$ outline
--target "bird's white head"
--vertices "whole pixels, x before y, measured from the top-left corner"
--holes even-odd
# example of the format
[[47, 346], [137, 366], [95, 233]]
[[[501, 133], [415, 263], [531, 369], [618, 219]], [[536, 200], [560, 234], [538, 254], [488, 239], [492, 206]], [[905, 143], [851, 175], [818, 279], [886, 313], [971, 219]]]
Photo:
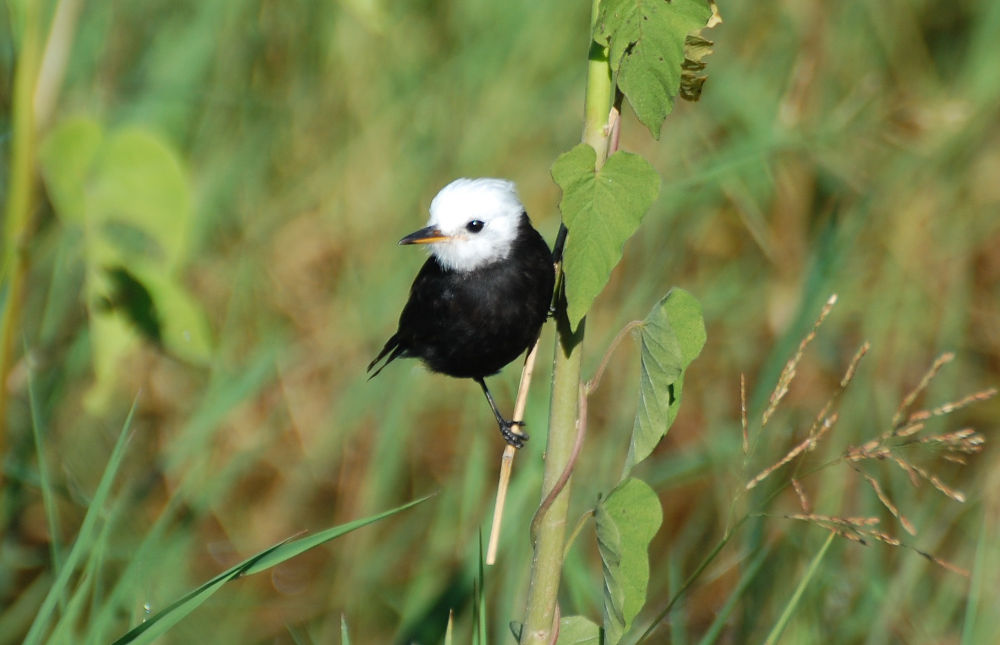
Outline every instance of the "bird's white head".
[[490, 178], [470, 179], [462, 178], [449, 183], [433, 199], [430, 206], [430, 216], [427, 227], [402, 239], [399, 244], [425, 243], [429, 245], [430, 252], [445, 269], [464, 272], [504, 259], [509, 255], [518, 233], [519, 222], [524, 208], [518, 197], [514, 183], [507, 180]]

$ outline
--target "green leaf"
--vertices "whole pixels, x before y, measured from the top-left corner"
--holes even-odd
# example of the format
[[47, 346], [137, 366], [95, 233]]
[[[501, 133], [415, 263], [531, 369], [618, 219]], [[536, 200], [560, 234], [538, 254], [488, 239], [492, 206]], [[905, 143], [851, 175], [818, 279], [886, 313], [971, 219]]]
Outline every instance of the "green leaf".
[[124, 645], [128, 643], [149, 643], [166, 633], [170, 628], [197, 608], [226, 583], [245, 575], [250, 575], [273, 567], [306, 551], [352, 531], [407, 509], [429, 499], [425, 497], [379, 514], [337, 526], [301, 539], [279, 543], [259, 553], [216, 576], [149, 618], [115, 641], [113, 645]]
[[[89, 333], [95, 381], [85, 395], [84, 404], [89, 411], [96, 412], [104, 410], [112, 399], [116, 385], [122, 373], [120, 369], [120, 361], [139, 345], [139, 333], [124, 311], [106, 308], [105, 301], [96, 296], [87, 296], [90, 326]], [[88, 277], [88, 281], [96, 283], [97, 279]], [[86, 291], [91, 291], [92, 287], [88, 286]]]
[[[193, 213], [189, 185], [183, 165], [178, 155], [162, 137], [138, 128], [126, 128], [112, 134], [106, 143], [94, 173], [92, 189], [93, 224], [101, 228], [102, 240], [112, 258], [104, 258], [105, 263], [114, 259], [133, 268], [137, 265], [155, 267], [161, 270], [172, 270], [177, 267], [185, 251]], [[140, 246], [122, 243], [122, 237], [109, 234], [114, 228], [131, 230], [133, 237], [142, 237], [146, 241]]]
[[643, 481], [631, 478], [622, 482], [596, 507], [595, 515], [598, 545], [602, 560], [605, 586], [604, 599], [604, 622], [605, 644], [616, 645], [630, 628], [633, 620], [645, 603], [649, 574], [648, 546], [662, 523], [662, 511], [656, 493]]
[[647, 457], [667, 432], [675, 419], [680, 405], [684, 371], [700, 352], [707, 338], [700, 304], [691, 294], [681, 289], [674, 288], [650, 312], [640, 328], [641, 364], [639, 404], [624, 472], [628, 473], [634, 465]]
[[596, 153], [589, 145], [581, 143], [559, 157], [552, 168], [552, 177], [562, 190], [560, 209], [568, 232], [563, 260], [563, 269], [566, 279], [567, 312], [572, 328], [577, 326], [607, 282], [613, 269], [621, 259], [624, 243], [633, 235], [647, 211], [659, 194], [660, 180], [654, 168], [641, 156], [620, 151], [609, 157], [600, 171], [595, 171]]
[[601, 638], [600, 627], [588, 619], [582, 616], [569, 616], [560, 619], [559, 632], [557, 645], [603, 645]]
[[617, 78], [617, 85], [625, 95], [641, 122], [648, 127], [654, 137], [659, 138], [660, 126], [671, 110], [680, 90], [682, 69], [685, 58], [685, 44], [688, 34], [695, 34], [707, 25], [712, 11], [705, 0], [602, 0], [594, 31], [594, 41], [609, 48], [610, 65]]
[[158, 343], [162, 341], [162, 333], [159, 314], [152, 296], [142, 281], [135, 276], [124, 267], [118, 266], [105, 269], [110, 296], [102, 302], [101, 308], [105, 310], [117, 310], [147, 338]]
[[203, 365], [211, 355], [211, 337], [206, 319], [198, 302], [184, 289], [178, 276], [188, 248], [193, 216], [191, 190], [182, 159], [165, 138], [137, 127], [128, 127], [105, 134], [99, 122], [89, 118], [75, 118], [55, 126], [40, 148], [42, 174], [61, 222], [82, 229], [81, 241], [85, 280], [83, 295], [88, 310], [95, 383], [84, 399], [89, 410], [101, 412], [114, 395], [121, 376], [120, 361], [136, 348], [140, 338], [147, 338], [182, 359]]
[[178, 281], [168, 275], [141, 272], [136, 275], [146, 287], [155, 306], [161, 331], [161, 342], [170, 353], [182, 359], [198, 364], [206, 364], [211, 356], [211, 334], [208, 322], [199, 304], [184, 288]]
[[98, 153], [103, 137], [101, 126], [94, 119], [81, 117], [63, 121], [48, 134], [39, 150], [40, 168], [57, 215], [65, 222], [81, 226], [84, 222], [86, 202], [87, 179]]

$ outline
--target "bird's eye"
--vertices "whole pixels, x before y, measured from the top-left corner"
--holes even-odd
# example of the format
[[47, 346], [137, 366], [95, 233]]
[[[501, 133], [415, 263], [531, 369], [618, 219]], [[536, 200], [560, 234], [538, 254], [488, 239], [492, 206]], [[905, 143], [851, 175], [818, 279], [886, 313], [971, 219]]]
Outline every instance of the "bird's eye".
[[467, 223], [466, 228], [469, 232], [477, 233], [481, 231], [485, 225], [483, 221], [479, 220], [472, 220]]

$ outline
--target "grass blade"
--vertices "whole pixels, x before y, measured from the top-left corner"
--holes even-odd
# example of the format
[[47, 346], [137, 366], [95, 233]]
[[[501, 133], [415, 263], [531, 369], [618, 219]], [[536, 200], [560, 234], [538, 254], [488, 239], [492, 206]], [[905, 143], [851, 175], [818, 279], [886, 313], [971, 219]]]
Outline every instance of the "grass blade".
[[94, 495], [73, 545], [55, 579], [32, 624], [24, 641], [25, 645], [31, 645], [42, 642], [42, 638], [57, 603], [68, 588], [70, 577], [80, 559], [88, 551], [97, 527], [98, 518], [110, 494], [111, 486], [122, 460], [128, 432], [137, 406], [136, 398], [126, 419]]
[[[484, 566], [485, 558], [482, 535], [480, 531], [479, 538], [478, 564], [477, 575], [474, 586], [474, 600], [475, 604], [474, 619], [474, 644], [479, 645], [487, 645], [487, 620], [486, 615], [487, 611], [485, 595], [485, 570]], [[450, 634], [453, 620], [450, 615], [448, 628]], [[451, 643], [450, 635], [445, 638], [447, 643]]]
[[286, 540], [270, 547], [220, 574], [193, 590], [131, 630], [115, 641], [113, 645], [124, 645], [130, 643], [148, 643], [167, 632], [170, 628], [197, 608], [226, 583], [237, 578], [266, 570], [317, 546], [364, 526], [405, 510], [426, 500], [427, 496], [387, 511], [365, 518], [346, 523], [294, 541]]
[[699, 645], [713, 645], [717, 642], [728, 623], [734, 610], [738, 608], [740, 600], [760, 571], [770, 553], [769, 548], [763, 548], [750, 560], [742, 574], [740, 580], [716, 615], [711, 625], [699, 642]]
[[[36, 395], [33, 375], [29, 373], [27, 385], [31, 422], [31, 427], [35, 450], [37, 455], [37, 465], [40, 491], [48, 529], [51, 536], [50, 547], [50, 555], [52, 562], [52, 569], [56, 574], [60, 571], [62, 564], [61, 546], [59, 542], [60, 530], [56, 508], [56, 503], [43, 450], [43, 436], [45, 432], [45, 425]], [[29, 352], [25, 347], [25, 356]]]
[[453, 645], [454, 612], [453, 610], [449, 612], [449, 616], [445, 634], [444, 645]]
[[991, 542], [988, 536], [988, 522], [985, 517], [980, 527], [980, 532], [975, 554], [975, 558], [963, 620], [961, 640], [959, 645], [971, 645], [976, 642], [977, 635], [983, 635], [990, 632], [982, 628], [980, 611], [984, 596], [984, 590], [987, 586], [986, 579], [986, 572], [991, 570], [988, 563], [988, 549]]

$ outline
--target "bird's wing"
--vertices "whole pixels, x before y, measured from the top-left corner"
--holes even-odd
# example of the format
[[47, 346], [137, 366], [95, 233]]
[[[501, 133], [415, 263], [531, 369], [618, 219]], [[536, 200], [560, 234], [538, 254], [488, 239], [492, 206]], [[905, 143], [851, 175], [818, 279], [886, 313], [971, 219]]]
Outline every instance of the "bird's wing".
[[[440, 320], [448, 318], [448, 299], [441, 296], [446, 291], [446, 278], [447, 274], [433, 258], [428, 258], [416, 277], [411, 287], [410, 296], [401, 314], [398, 329], [386, 343], [377, 356], [369, 365], [367, 371], [375, 370], [368, 378], [373, 378], [387, 365], [399, 357], [422, 356], [419, 352], [414, 353], [414, 345], [426, 344], [429, 337], [440, 335]], [[384, 357], [384, 363], [376, 369], [375, 368]]]

